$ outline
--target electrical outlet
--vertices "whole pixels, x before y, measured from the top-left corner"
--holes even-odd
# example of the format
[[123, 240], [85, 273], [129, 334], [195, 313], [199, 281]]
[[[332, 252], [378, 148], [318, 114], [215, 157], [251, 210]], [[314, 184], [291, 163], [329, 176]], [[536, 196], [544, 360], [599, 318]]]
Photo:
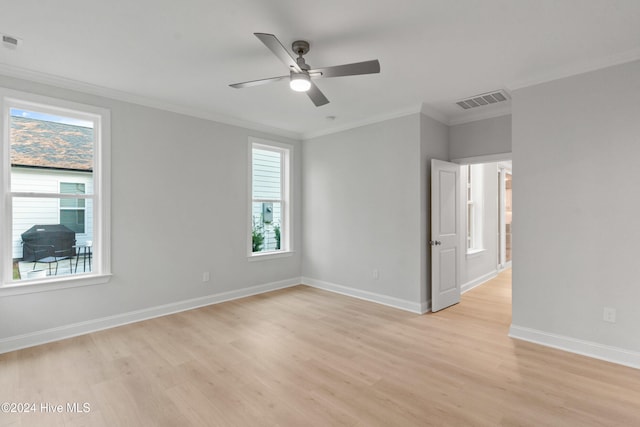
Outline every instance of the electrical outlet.
[[379, 278], [379, 271], [378, 269], [374, 269], [372, 275], [372, 276], [374, 280], [378, 280]]
[[202, 282], [209, 282], [210, 280], [210, 272], [206, 271], [208, 272], [203, 272], [202, 277]]
[[616, 323], [616, 309], [614, 308], [608, 307], [604, 307], [603, 314], [603, 320], [606, 322], [612, 323]]

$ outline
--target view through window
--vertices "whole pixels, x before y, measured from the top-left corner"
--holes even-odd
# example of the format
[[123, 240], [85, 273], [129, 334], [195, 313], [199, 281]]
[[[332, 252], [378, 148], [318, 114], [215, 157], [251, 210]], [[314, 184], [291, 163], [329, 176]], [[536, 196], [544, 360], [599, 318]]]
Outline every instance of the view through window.
[[93, 210], [97, 196], [94, 191], [94, 179], [96, 151], [96, 127], [100, 118], [92, 114], [70, 113], [52, 106], [40, 106], [14, 101], [3, 111], [8, 112], [9, 131], [8, 136], [10, 172], [10, 216], [11, 244], [10, 253], [13, 266], [12, 281], [19, 281], [91, 273], [94, 268], [92, 258], [96, 256], [93, 245], [95, 228], [99, 217]]
[[288, 250], [288, 243], [289, 239], [287, 218], [288, 196], [288, 177], [289, 149], [275, 146], [253, 143], [252, 147], [251, 168], [252, 187], [251, 214], [251, 238], [252, 254], [267, 252], [283, 251]]

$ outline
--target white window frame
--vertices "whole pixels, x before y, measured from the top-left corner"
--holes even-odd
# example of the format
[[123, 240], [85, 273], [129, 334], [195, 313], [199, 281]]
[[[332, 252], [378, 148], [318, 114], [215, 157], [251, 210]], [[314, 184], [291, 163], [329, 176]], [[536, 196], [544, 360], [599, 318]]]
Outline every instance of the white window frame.
[[466, 231], [466, 250], [468, 252], [474, 249], [475, 227], [475, 206], [473, 198], [472, 171], [470, 163], [466, 168], [467, 175], [465, 191], [466, 199], [466, 220], [467, 224]]
[[[485, 251], [483, 235], [484, 209], [484, 178], [481, 174], [485, 170], [474, 170], [474, 166], [483, 166], [481, 165], [473, 165], [469, 164], [466, 168], [466, 183], [465, 187], [466, 203], [466, 210], [465, 214], [466, 218], [466, 252], [467, 256], [472, 256], [477, 255]], [[481, 177], [480, 183], [474, 178], [474, 174]]]
[[[292, 222], [291, 196], [292, 192], [291, 174], [294, 149], [293, 145], [262, 139], [250, 137], [248, 147], [248, 203], [247, 216], [248, 220], [247, 231], [247, 254], [249, 261], [260, 260], [289, 256], [293, 253]], [[253, 148], [264, 150], [279, 152], [282, 156], [281, 175], [281, 200], [261, 199], [253, 199]], [[252, 207], [254, 202], [274, 202], [281, 203], [281, 236], [280, 249], [271, 251], [253, 252], [252, 240], [253, 224], [253, 211]]]
[[[0, 152], [0, 170], [2, 174], [0, 205], [3, 220], [0, 224], [0, 257], [2, 275], [0, 279], [0, 296], [50, 291], [72, 287], [107, 283], [111, 277], [110, 231], [111, 227], [110, 216], [110, 111], [103, 108], [4, 88], [0, 88], [0, 109], [2, 116], [0, 123], [0, 130], [2, 150]], [[10, 108], [15, 108], [92, 121], [94, 125], [93, 190], [92, 194], [80, 195], [63, 195], [56, 193], [11, 192], [10, 137]], [[12, 204], [15, 197], [62, 198], [60, 197], [93, 199], [93, 271], [85, 274], [29, 279], [13, 280], [12, 257]]]

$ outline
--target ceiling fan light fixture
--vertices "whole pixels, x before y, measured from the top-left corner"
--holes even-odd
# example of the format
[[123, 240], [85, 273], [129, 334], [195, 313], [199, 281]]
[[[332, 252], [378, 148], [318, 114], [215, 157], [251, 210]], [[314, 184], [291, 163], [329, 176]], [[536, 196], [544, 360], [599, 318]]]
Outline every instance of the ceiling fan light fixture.
[[297, 73], [291, 72], [290, 83], [290, 88], [297, 92], [306, 92], [310, 89], [311, 85], [310, 78], [308, 74], [304, 73]]

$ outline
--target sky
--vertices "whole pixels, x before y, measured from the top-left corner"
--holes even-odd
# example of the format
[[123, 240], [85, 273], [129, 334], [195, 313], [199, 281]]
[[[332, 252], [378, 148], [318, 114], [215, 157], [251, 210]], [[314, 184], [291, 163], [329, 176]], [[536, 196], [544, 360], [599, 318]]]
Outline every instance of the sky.
[[93, 123], [90, 121], [78, 119], [70, 117], [60, 116], [32, 111], [24, 110], [16, 108], [11, 108], [11, 116], [15, 117], [19, 117], [65, 124], [89, 128], [93, 128]]

